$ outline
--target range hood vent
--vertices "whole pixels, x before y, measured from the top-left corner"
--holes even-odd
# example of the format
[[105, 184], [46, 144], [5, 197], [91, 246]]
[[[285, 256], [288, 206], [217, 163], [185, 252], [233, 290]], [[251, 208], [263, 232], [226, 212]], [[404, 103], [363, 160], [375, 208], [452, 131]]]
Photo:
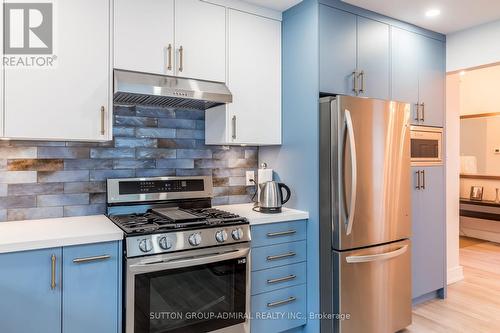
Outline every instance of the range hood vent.
[[117, 104], [154, 106], [176, 108], [203, 110], [232, 102], [232, 94], [224, 83], [153, 74], [121, 70], [114, 70], [114, 96], [113, 101]]

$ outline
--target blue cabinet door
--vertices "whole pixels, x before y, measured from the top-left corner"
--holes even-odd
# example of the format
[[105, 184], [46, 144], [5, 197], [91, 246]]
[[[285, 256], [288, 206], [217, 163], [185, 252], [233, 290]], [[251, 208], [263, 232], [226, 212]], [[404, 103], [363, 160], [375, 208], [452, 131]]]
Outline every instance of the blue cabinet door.
[[391, 63], [392, 71], [391, 69], [392, 100], [409, 103], [411, 104], [412, 112], [411, 120], [413, 124], [417, 124], [416, 105], [419, 99], [419, 91], [418, 82], [420, 61], [419, 60], [419, 38], [417, 34], [395, 27], [391, 27], [391, 51], [392, 59]]
[[[359, 16], [357, 18], [357, 67], [362, 76], [358, 79], [361, 90], [359, 96], [382, 99], [386, 100], [390, 99], [390, 53], [389, 40], [390, 38], [389, 25], [370, 19]], [[339, 49], [338, 52], [343, 54], [343, 49]]]
[[[431, 126], [443, 126], [444, 122], [445, 74], [445, 46], [443, 42], [392, 26], [391, 31], [391, 53], [392, 57], [391, 66], [391, 75], [392, 99], [404, 102], [411, 103], [412, 111], [411, 124]], [[423, 104], [419, 108], [417, 116], [417, 104]]]
[[61, 247], [48, 249], [0, 254], [0, 331], [12, 333], [56, 333], [61, 332], [61, 251]]
[[63, 318], [62, 323], [63, 333], [118, 333], [121, 307], [119, 300], [121, 272], [119, 270], [119, 262], [121, 258], [118, 242], [107, 242], [103, 243], [68, 247], [63, 248], [63, 274], [64, 278], [63, 291]]
[[424, 187], [420, 190], [414, 189], [414, 199], [412, 229], [412, 265], [413, 287], [413, 298], [415, 298], [445, 287], [445, 248], [446, 244], [445, 231], [444, 169], [441, 165], [434, 167], [427, 167], [413, 168], [414, 176], [416, 180], [415, 172], [419, 169], [422, 173], [420, 185]]
[[424, 104], [422, 109], [424, 113], [422, 125], [431, 126], [443, 126], [444, 122], [445, 92], [445, 45], [443, 42], [423, 36], [419, 36], [420, 41], [419, 46], [420, 69], [419, 76], [419, 101]]
[[320, 71], [320, 92], [353, 95], [354, 81], [354, 77], [353, 73], [356, 69], [357, 45], [357, 19], [356, 15], [332, 8], [324, 5], [320, 5], [319, 25]]
[[425, 245], [422, 242], [422, 229], [420, 220], [421, 204], [421, 191], [419, 187], [421, 167], [411, 167], [411, 177], [412, 181], [411, 184], [412, 206], [412, 233], [411, 237], [412, 245], [412, 266], [412, 298], [420, 296], [419, 292], [423, 288], [415, 286], [422, 285], [419, 276], [420, 271], [419, 266], [422, 259], [417, 251]]

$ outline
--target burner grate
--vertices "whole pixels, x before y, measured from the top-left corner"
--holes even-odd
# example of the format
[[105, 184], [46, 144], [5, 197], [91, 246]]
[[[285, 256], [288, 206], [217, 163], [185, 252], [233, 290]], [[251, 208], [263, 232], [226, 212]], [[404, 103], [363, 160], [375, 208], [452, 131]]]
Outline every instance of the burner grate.
[[153, 209], [143, 214], [110, 215], [110, 219], [122, 229], [127, 234], [148, 233], [161, 232], [170, 230], [191, 229], [207, 227], [212, 227], [216, 225], [228, 224], [247, 223], [246, 219], [235, 214], [212, 208], [194, 208], [188, 209], [168, 208]]

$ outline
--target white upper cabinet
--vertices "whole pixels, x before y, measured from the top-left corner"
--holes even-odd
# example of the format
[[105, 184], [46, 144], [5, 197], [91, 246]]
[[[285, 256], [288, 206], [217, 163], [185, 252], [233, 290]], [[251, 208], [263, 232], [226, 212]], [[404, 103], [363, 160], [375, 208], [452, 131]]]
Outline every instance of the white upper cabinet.
[[80, 140], [93, 140], [97, 141], [111, 139], [111, 59], [110, 55], [111, 25], [111, 14], [112, 4], [111, 0], [60, 0], [54, 7], [54, 53], [57, 57], [54, 68], [5, 68], [5, 137], [17, 139]]
[[225, 82], [226, 75], [225, 71], [226, 67], [226, 10], [224, 7], [196, 0], [177, 0], [175, 3], [175, 34], [176, 56], [176, 75], [184, 77], [214, 81]]
[[281, 22], [276, 20], [231, 9], [228, 9], [228, 79], [227, 83], [233, 97], [233, 103], [206, 111], [206, 144], [225, 144], [272, 145], [281, 144]]
[[115, 0], [115, 39], [114, 48], [115, 68], [151, 73], [170, 75], [214, 81], [225, 82], [226, 76], [226, 11], [225, 7], [197, 0]]
[[174, 0], [115, 0], [114, 26], [115, 30], [114, 47], [114, 68], [159, 74], [174, 75]]
[[229, 61], [228, 86], [233, 95], [233, 103], [228, 105], [230, 118], [235, 117], [236, 134], [234, 140], [231, 136], [231, 143], [266, 144], [281, 144], [281, 22], [229, 9]]

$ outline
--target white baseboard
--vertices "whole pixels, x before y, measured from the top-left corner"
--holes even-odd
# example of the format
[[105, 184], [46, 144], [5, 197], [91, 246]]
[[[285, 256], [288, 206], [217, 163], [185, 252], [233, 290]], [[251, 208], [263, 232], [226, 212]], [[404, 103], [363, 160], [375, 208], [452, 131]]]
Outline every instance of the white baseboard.
[[463, 267], [461, 266], [458, 266], [448, 269], [447, 274], [447, 284], [449, 285], [462, 280], [464, 279], [463, 271]]

